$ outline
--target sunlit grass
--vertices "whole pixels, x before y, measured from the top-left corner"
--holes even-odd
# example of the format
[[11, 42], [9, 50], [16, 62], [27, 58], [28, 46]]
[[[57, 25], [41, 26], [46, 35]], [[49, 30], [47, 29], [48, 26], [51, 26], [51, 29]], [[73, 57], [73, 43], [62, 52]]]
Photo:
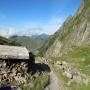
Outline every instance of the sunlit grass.
[[31, 82], [32, 84], [32, 86], [28, 85], [26, 86], [22, 86], [22, 90], [43, 90], [46, 86], [48, 83], [48, 75], [45, 73], [41, 75], [33, 81]]

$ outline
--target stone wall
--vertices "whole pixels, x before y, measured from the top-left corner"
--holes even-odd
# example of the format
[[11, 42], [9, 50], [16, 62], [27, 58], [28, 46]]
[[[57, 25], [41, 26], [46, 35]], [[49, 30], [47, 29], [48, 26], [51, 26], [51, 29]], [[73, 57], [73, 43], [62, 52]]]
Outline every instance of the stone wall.
[[7, 60], [0, 60], [0, 81], [1, 83], [0, 84], [4, 84], [8, 85], [9, 84], [14, 85], [18, 85], [26, 83], [30, 80], [30, 75], [31, 74], [27, 73], [28, 67], [28, 63], [27, 62], [23, 62], [14, 60], [13, 61]]
[[21, 59], [25, 60], [29, 59], [29, 52], [25, 47], [19, 46], [10, 46], [4, 45], [0, 45], [0, 58], [3, 59]]

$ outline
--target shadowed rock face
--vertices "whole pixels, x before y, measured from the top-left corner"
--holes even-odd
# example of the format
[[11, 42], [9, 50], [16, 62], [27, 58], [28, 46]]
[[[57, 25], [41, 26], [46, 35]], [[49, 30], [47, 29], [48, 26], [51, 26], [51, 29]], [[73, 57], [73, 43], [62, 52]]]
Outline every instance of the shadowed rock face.
[[11, 46], [4, 45], [0, 45], [0, 58], [3, 59], [20, 59], [24, 60], [29, 59], [29, 52], [25, 47]]

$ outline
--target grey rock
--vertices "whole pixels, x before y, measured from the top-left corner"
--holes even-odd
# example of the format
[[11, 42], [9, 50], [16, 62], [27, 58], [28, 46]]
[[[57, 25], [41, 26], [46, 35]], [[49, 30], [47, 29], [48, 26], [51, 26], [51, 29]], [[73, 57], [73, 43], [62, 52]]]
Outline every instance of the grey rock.
[[25, 47], [17, 46], [10, 46], [4, 45], [0, 45], [0, 58], [3, 59], [21, 59], [26, 60], [24, 59], [29, 59], [29, 52]]

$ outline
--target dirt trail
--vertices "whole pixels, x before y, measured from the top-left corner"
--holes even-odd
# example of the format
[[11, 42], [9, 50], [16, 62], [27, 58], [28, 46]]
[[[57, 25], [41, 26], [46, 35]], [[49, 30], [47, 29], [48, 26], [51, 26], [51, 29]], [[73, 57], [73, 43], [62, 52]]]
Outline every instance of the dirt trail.
[[61, 83], [57, 76], [52, 72], [54, 71], [52, 71], [49, 73], [50, 81], [49, 80], [50, 84], [43, 90], [61, 90]]

